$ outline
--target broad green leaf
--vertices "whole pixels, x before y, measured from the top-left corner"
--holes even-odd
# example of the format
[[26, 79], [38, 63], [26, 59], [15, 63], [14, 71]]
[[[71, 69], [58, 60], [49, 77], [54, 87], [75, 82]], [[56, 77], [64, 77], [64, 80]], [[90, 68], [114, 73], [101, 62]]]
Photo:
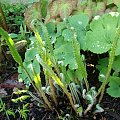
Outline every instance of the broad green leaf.
[[74, 81], [75, 77], [75, 72], [72, 70], [68, 69], [67, 71], [67, 75], [68, 75], [70, 81], [68, 82], [73, 81]]
[[103, 68], [108, 66], [108, 62], [109, 62], [107, 57], [105, 58], [99, 59], [98, 64], [97, 63], [96, 67], [99, 71]]
[[39, 62], [35, 59], [34, 58], [32, 65], [33, 63], [33, 67], [36, 73], [36, 74], [40, 74], [40, 67]]
[[117, 56], [120, 55], [120, 38], [119, 38], [116, 51], [115, 55]]
[[72, 43], [71, 41], [64, 41], [63, 37], [58, 37], [60, 38], [57, 38], [55, 45], [55, 50], [54, 51], [56, 58], [58, 61], [62, 61], [63, 62], [65, 66], [69, 65], [69, 68], [72, 69], [77, 69], [78, 65], [77, 67], [76, 61], [74, 57]]
[[94, 53], [101, 54], [106, 52], [111, 48], [111, 44], [110, 44], [105, 40], [107, 40], [104, 35], [104, 33], [107, 31], [103, 30], [101, 31], [96, 31], [92, 32], [92, 31], [87, 32], [86, 37], [86, 42], [88, 50], [89, 50]]
[[83, 75], [82, 77], [81, 71], [80, 73], [77, 69], [75, 72], [75, 76], [77, 77], [79, 81], [82, 81], [83, 79]]
[[17, 38], [18, 36], [18, 34], [12, 33], [10, 34], [9, 34], [11, 38]]
[[66, 30], [63, 30], [62, 35], [63, 36], [65, 41], [69, 41], [73, 39], [70, 39], [73, 37], [73, 33], [68, 29], [64, 29]]
[[57, 24], [57, 31], [56, 35], [57, 37], [61, 35], [63, 30], [66, 28], [66, 23], [65, 22], [61, 22]]
[[113, 0], [107, 0], [107, 5], [108, 5], [113, 3]]
[[[92, 21], [90, 25], [90, 29], [86, 34], [86, 45], [88, 49], [89, 50], [94, 53], [101, 54], [106, 52], [110, 50], [112, 46], [112, 42], [115, 38], [116, 32], [118, 27], [120, 27], [120, 18], [119, 13], [112, 12], [108, 14], [106, 14], [101, 17], [96, 16], [93, 21]], [[120, 44], [120, 40], [119, 38], [118, 45], [116, 52], [116, 55], [119, 55], [120, 53], [119, 42]]]
[[50, 22], [46, 24], [47, 29], [50, 36], [55, 36], [55, 24], [56, 23]]
[[82, 13], [78, 15], [75, 15], [71, 17], [68, 18], [69, 24], [72, 30], [73, 28], [75, 30], [77, 34], [77, 38], [80, 44], [80, 48], [84, 50], [86, 49], [85, 42], [86, 27], [87, 26], [89, 21], [89, 17], [85, 14]]
[[38, 54], [38, 49], [36, 48], [30, 47], [32, 48], [27, 49], [26, 53], [25, 54], [25, 62], [29, 62], [34, 59], [36, 54]]
[[120, 72], [120, 56], [117, 56], [114, 61], [112, 66], [113, 70], [118, 71], [116, 72]]
[[110, 86], [107, 90], [107, 92], [110, 96], [115, 97], [120, 97], [120, 78], [119, 77], [115, 77], [115, 75], [113, 78], [113, 75], [110, 79], [109, 86]]
[[74, 29], [78, 29], [77, 30], [82, 28], [86, 29], [86, 25], [87, 26], [89, 21], [89, 17], [85, 14], [83, 13], [78, 14], [80, 15], [75, 15], [68, 18], [68, 20], [70, 24], [70, 26], [74, 28]]
[[[20, 65], [18, 68], [18, 72], [19, 74], [18, 79], [20, 82], [24, 82], [25, 84], [29, 86], [30, 85], [30, 81], [26, 73], [22, 68]], [[23, 62], [23, 65], [26, 69], [30, 75], [31, 78], [33, 78], [33, 77], [28, 67], [30, 63], [31, 62], [26, 63], [28, 62]]]
[[17, 51], [15, 45], [13, 41], [7, 33], [8, 32], [4, 31], [0, 26], [0, 35], [2, 35], [6, 41], [7, 45], [8, 45], [12, 55], [15, 61], [20, 65], [22, 65], [22, 59], [18, 52]]
[[45, 18], [47, 13], [48, 0], [40, 0], [40, 7], [42, 12], [41, 13], [43, 18]]
[[[36, 59], [35, 63], [38, 63], [33, 66], [33, 64], [31, 62], [28, 66], [29, 70], [31, 73], [33, 77], [34, 82], [37, 88], [39, 89], [41, 85], [41, 81], [40, 76], [39, 74], [41, 74], [37, 71], [36, 73], [36, 67], [37, 69], [36, 65], [37, 65], [39, 69], [38, 69], [40, 72], [39, 68], [40, 69], [38, 61]], [[37, 74], [37, 72], [38, 72], [38, 73]]]
[[[29, 67], [30, 64], [32, 64], [35, 72], [36, 74], [40, 74], [40, 66], [38, 61], [34, 58], [32, 59], [30, 60], [32, 61], [27, 62], [23, 62], [23, 65], [26, 69], [32, 79], [34, 79], [34, 76], [31, 71]], [[23, 82], [27, 85], [29, 86], [30, 85], [30, 81], [27, 74], [26, 73], [21, 67], [18, 67], [18, 71], [19, 75], [18, 77], [19, 81]]]
[[116, 29], [117, 27], [118, 22], [119, 22], [117, 17], [116, 16], [112, 16], [112, 13], [109, 14], [102, 17], [103, 21], [102, 19], [103, 25], [102, 23], [103, 27], [107, 30], [110, 30], [111, 28]]
[[119, 3], [117, 11], [120, 13], [120, 5]]

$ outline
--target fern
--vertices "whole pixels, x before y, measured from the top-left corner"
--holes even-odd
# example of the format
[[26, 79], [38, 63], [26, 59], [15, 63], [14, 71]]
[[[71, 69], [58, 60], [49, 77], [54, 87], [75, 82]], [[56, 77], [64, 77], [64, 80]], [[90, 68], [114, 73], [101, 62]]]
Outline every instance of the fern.
[[77, 37], [75, 32], [74, 31], [73, 44], [73, 50], [74, 56], [78, 66], [78, 71], [81, 72], [85, 82], [87, 90], [89, 90], [89, 85], [87, 79], [87, 73], [85, 67], [83, 63], [82, 58], [79, 51], [80, 51], [80, 45], [76, 38]]
[[22, 62], [22, 58], [21, 57], [17, 51], [17, 50], [13, 41], [7, 33], [8, 32], [4, 31], [0, 26], [0, 35], [2, 35], [6, 41], [7, 45], [8, 45], [12, 55], [15, 61], [21, 66], [23, 66]]
[[50, 52], [53, 56], [53, 47], [50, 40], [50, 36], [48, 35], [48, 31], [46, 27], [43, 23], [39, 21], [40, 26], [41, 26], [44, 38], [44, 39], [46, 43], [46, 45], [50, 51]]

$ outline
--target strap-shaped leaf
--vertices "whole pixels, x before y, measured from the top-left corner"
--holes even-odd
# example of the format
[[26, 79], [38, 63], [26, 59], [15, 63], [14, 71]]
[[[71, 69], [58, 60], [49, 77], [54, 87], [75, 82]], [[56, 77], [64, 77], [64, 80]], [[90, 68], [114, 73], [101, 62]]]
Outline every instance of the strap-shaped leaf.
[[0, 35], [2, 35], [6, 41], [7, 45], [8, 45], [12, 55], [15, 61], [21, 66], [22, 64], [22, 59], [17, 50], [15, 47], [14, 42], [13, 41], [7, 33], [8, 32], [4, 31], [0, 26]]

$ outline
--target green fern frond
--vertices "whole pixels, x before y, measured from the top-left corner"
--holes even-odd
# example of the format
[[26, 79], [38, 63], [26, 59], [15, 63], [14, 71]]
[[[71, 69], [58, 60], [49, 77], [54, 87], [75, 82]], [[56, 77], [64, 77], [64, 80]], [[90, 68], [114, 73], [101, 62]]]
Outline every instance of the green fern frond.
[[38, 61], [43, 67], [43, 68], [47, 70], [49, 74], [49, 76], [51, 76], [54, 81], [62, 88], [64, 88], [64, 84], [59, 80], [61, 79], [57, 77], [57, 76], [51, 68], [52, 67], [50, 67], [41, 59], [39, 55], [36, 55], [36, 57]]
[[87, 79], [87, 73], [86, 69], [82, 60], [82, 58], [80, 54], [80, 45], [76, 38], [77, 37], [75, 32], [74, 31], [73, 42], [72, 41], [73, 49], [73, 53], [76, 60], [76, 62], [78, 66], [78, 71], [81, 72], [82, 75], [84, 79], [86, 85], [87, 91], [89, 89], [89, 85]]
[[8, 45], [12, 55], [15, 61], [21, 66], [22, 66], [22, 59], [17, 50], [15, 46], [14, 42], [7, 33], [8, 32], [4, 31], [0, 26], [0, 35], [2, 35], [6, 41], [7, 45]]
[[51, 43], [50, 37], [48, 33], [48, 31], [45, 25], [41, 22], [39, 22], [40, 25], [44, 34], [43, 34], [45, 42], [46, 42], [46, 45], [50, 51], [50, 52], [53, 56], [53, 47]]

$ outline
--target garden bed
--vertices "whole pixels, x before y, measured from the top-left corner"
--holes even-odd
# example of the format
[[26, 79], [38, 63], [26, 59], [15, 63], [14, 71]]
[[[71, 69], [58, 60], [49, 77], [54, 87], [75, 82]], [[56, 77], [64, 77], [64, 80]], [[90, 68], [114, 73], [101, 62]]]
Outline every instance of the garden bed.
[[[52, 1], [42, 0], [38, 2], [32, 1], [28, 6], [28, 0], [26, 4], [12, 4], [16, 1], [12, 1], [11, 3], [4, 4], [0, 2], [0, 17], [2, 18], [0, 21], [0, 70], [0, 116], [1, 120], [44, 120], [116, 120], [120, 120], [120, 63], [119, 65], [120, 57], [120, 10], [119, 1], [108, 1], [110, 0], [103, 1], [85, 0], [87, 1], [67, 0], [58, 0]], [[22, 1], [17, 1], [21, 3]]]

